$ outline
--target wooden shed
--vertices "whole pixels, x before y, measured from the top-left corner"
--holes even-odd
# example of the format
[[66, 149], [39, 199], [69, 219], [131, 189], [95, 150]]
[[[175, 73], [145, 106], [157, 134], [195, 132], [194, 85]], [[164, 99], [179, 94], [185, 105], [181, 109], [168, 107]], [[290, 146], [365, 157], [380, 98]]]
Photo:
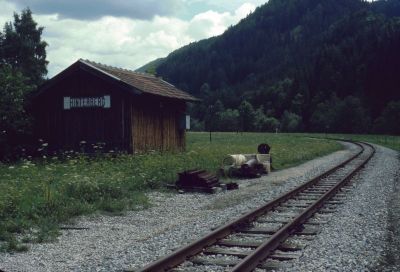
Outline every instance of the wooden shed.
[[34, 108], [36, 123], [35, 131], [37, 136], [45, 141], [51, 149], [60, 150], [79, 149], [84, 144], [86, 148], [104, 143], [106, 150], [123, 150], [129, 152], [152, 150], [181, 150], [185, 148], [186, 110], [186, 103], [198, 101], [194, 97], [161, 79], [151, 75], [139, 73], [129, 70], [113, 67], [90, 61], [81, 59], [51, 79], [39, 89], [34, 101]]

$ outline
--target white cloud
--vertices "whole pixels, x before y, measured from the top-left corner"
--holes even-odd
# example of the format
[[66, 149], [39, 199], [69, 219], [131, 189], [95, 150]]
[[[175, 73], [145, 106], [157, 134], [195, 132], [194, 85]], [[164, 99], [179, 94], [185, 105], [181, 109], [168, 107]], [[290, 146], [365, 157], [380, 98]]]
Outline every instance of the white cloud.
[[[236, 23], [256, 8], [254, 4], [245, 3], [232, 13], [226, 12], [218, 12], [210, 10], [196, 15], [188, 21], [176, 18], [156, 16], [151, 20], [142, 20], [108, 16], [92, 21], [62, 18], [56, 14], [52, 15], [34, 15], [34, 19], [41, 26], [45, 26], [43, 38], [49, 45], [47, 49], [48, 59], [50, 63], [48, 68], [50, 77], [54, 75], [67, 67], [79, 58], [84, 58], [103, 63], [124, 68], [135, 69], [154, 59], [165, 56], [174, 50], [191, 42], [217, 35], [222, 34], [227, 27]], [[1, 5], [7, 8], [0, 11], [0, 24], [11, 20], [13, 11], [16, 10], [15, 6], [2, 2]]]
[[225, 13], [221, 14], [213, 11], [208, 11], [203, 13], [196, 15], [190, 22], [188, 31], [194, 39], [201, 39], [201, 38], [213, 36], [221, 34], [225, 30], [226, 26], [226, 22], [230, 15], [229, 13]]
[[234, 13], [225, 12], [221, 13], [210, 10], [206, 12], [198, 14], [190, 21], [188, 33], [196, 40], [218, 35], [222, 34], [228, 26], [236, 24], [239, 20], [245, 17], [252, 12], [256, 8], [253, 4], [245, 3], [238, 8]]
[[245, 17], [255, 10], [256, 6], [253, 4], [249, 3], [245, 3], [239, 7], [235, 12], [235, 15], [236, 19], [240, 19]]
[[0, 32], [1, 30], [2, 32], [4, 23], [7, 22], [11, 21], [13, 19], [12, 16], [14, 12], [16, 9], [14, 5], [4, 1], [6, 0], [0, 0], [0, 24], [1, 22], [0, 28]]
[[221, 11], [222, 10], [229, 11], [233, 11], [237, 9], [239, 7], [243, 5], [243, 3], [247, 3], [254, 6], [259, 6], [268, 2], [268, 0], [245, 0], [247, 1], [239, 0], [217, 0], [219, 1], [213, 0], [182, 0], [186, 5], [190, 7], [197, 6], [205, 6], [209, 8], [209, 9]]
[[48, 15], [57, 13], [64, 18], [71, 18], [89, 20], [97, 19], [107, 15], [110, 16], [134, 18], [139, 19], [150, 19], [157, 15], [165, 15], [165, 16], [173, 14], [183, 6], [181, 0], [128, 0], [66, 0], [62, 1], [56, 0], [0, 0], [14, 3], [19, 8], [24, 8], [28, 6], [33, 10], [39, 13]]

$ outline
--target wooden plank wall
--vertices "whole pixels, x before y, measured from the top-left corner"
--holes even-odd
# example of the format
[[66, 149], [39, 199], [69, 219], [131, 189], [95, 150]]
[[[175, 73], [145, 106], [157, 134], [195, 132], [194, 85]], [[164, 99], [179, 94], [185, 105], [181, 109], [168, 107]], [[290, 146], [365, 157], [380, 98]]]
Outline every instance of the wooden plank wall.
[[[129, 146], [130, 140], [129, 136], [130, 130], [124, 128], [129, 127], [130, 120], [125, 118], [125, 116], [130, 117], [125, 111], [125, 96], [131, 96], [127, 93], [126, 95], [115, 86], [83, 71], [77, 71], [69, 77], [61, 81], [45, 94], [36, 101], [36, 117], [37, 121], [36, 134], [47, 142], [52, 149], [76, 150], [80, 148], [79, 143], [84, 140], [89, 144], [102, 142], [107, 143], [107, 151], [112, 149], [127, 150]], [[105, 95], [111, 95], [111, 109], [95, 108], [77, 108], [69, 110], [63, 110], [63, 96], [78, 97], [95, 97]]]
[[[166, 99], [156, 96], [135, 95], [119, 88], [115, 85], [105, 81], [84, 71], [77, 71], [54, 86], [36, 102], [37, 129], [37, 135], [45, 140], [54, 149], [73, 150], [80, 150], [80, 141], [85, 141], [89, 144], [103, 142], [107, 143], [107, 151], [111, 149], [125, 150], [129, 152], [157, 150], [185, 150], [185, 131], [179, 128], [179, 125], [187, 104], [183, 101]], [[111, 95], [111, 109], [95, 108], [77, 108], [69, 110], [63, 110], [63, 96], [78, 97], [93, 97]]]
[[173, 104], [175, 103], [167, 103], [161, 108], [158, 100], [151, 103], [150, 101], [139, 103], [133, 99], [131, 106], [131, 129], [133, 151], [136, 152], [155, 150], [161, 151], [174, 150], [184, 150], [185, 146], [185, 131], [179, 128], [179, 122], [185, 108], [185, 104], [184, 102]]

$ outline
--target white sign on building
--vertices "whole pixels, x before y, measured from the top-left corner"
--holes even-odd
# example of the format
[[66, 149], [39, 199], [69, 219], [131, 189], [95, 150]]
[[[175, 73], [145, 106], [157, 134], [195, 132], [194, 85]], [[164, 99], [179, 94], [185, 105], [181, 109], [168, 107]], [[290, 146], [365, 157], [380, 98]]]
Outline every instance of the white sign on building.
[[64, 97], [64, 109], [67, 110], [75, 108], [110, 108], [111, 106], [111, 99], [110, 95], [104, 95], [106, 96], [96, 97]]

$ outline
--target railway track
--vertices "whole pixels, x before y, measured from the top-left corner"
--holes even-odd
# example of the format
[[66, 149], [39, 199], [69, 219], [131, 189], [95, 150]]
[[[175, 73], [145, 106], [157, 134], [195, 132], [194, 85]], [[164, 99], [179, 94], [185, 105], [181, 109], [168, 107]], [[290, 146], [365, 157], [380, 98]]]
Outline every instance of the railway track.
[[360, 150], [347, 160], [333, 168], [257, 209], [253, 210], [217, 229], [200, 239], [146, 266], [138, 271], [208, 271], [210, 266], [215, 267], [221, 267], [223, 271], [238, 271], [242, 272], [251, 271], [257, 268], [269, 270], [278, 268], [280, 261], [295, 259], [299, 256], [298, 251], [302, 249], [303, 245], [299, 240], [307, 240], [318, 232], [317, 227], [324, 222], [324, 215], [333, 213], [338, 205], [342, 204], [351, 179], [371, 158], [375, 152], [374, 147], [366, 143], [354, 143]]

